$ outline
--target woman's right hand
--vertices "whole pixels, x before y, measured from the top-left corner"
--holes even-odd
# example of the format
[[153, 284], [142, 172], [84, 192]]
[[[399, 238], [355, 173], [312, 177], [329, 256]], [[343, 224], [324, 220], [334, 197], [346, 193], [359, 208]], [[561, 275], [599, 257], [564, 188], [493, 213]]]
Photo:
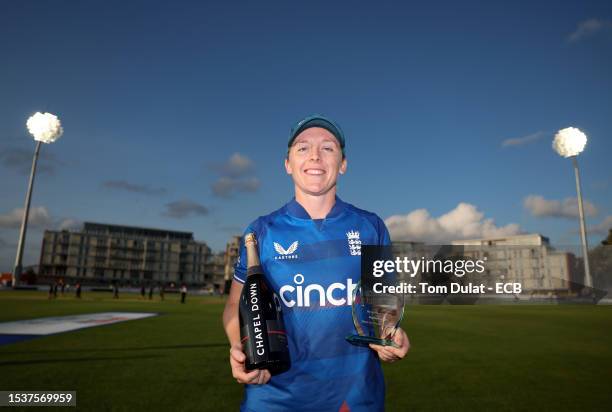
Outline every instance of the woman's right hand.
[[241, 345], [233, 345], [230, 350], [230, 363], [232, 371], [232, 376], [236, 379], [238, 383], [247, 384], [265, 384], [270, 380], [271, 376], [270, 372], [266, 369], [260, 370], [247, 371], [244, 364], [246, 358]]

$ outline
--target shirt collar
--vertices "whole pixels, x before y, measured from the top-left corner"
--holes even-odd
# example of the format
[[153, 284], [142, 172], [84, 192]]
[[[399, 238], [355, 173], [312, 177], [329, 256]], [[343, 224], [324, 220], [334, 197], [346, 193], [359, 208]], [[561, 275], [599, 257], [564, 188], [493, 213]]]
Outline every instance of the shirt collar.
[[[303, 219], [307, 219], [311, 220], [311, 218], [307, 211], [304, 209], [302, 205], [298, 203], [294, 196], [285, 206], [286, 212], [290, 215], [297, 218]], [[338, 196], [336, 196], [334, 205], [328, 214], [325, 219], [333, 218], [338, 216], [344, 211], [346, 207], [346, 203], [341, 200]]]

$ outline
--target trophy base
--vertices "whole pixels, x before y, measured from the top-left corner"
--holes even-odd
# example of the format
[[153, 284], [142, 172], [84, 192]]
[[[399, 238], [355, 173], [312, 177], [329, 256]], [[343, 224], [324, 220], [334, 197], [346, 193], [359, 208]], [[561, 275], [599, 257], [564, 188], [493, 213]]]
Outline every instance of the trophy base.
[[367, 347], [371, 344], [379, 345], [384, 346], [389, 346], [397, 348], [399, 347], [395, 342], [391, 340], [372, 337], [368, 336], [354, 335], [348, 335], [345, 339], [350, 343], [354, 345]]

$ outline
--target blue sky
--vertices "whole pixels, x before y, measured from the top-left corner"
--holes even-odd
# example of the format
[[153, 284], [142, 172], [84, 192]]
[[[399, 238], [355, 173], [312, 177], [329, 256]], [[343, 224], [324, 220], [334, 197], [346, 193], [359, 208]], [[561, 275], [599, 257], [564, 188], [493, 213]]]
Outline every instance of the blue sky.
[[550, 149], [555, 131], [570, 126], [580, 127], [590, 138], [580, 158], [584, 197], [593, 208], [588, 220], [592, 244], [600, 241], [612, 224], [612, 178], [609, 161], [612, 150], [612, 7], [609, 2], [407, 2], [194, 2], [34, 1], [3, 3], [0, 7], [0, 164], [0, 271], [12, 269], [18, 233], [19, 210], [23, 206], [34, 141], [28, 136], [24, 121], [37, 110], [58, 114], [66, 132], [55, 144], [43, 146], [32, 202], [33, 209], [24, 264], [37, 262], [42, 230], [92, 221], [191, 231], [216, 250], [258, 216], [278, 208], [292, 196], [293, 187], [282, 166], [289, 129], [299, 118], [317, 111], [338, 120], [347, 135], [348, 172], [338, 183], [341, 198], [386, 218], [396, 239], [441, 240], [476, 235], [540, 232], [559, 245], [579, 243], [573, 199], [576, 195], [571, 164]]

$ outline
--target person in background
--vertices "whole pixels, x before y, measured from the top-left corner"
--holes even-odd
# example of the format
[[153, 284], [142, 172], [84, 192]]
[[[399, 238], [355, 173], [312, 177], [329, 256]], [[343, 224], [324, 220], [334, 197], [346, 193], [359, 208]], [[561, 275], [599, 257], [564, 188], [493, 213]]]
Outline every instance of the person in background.
[[186, 302], [187, 288], [185, 284], [184, 283], [181, 287], [180, 291], [181, 293], [181, 303], [183, 304]]

